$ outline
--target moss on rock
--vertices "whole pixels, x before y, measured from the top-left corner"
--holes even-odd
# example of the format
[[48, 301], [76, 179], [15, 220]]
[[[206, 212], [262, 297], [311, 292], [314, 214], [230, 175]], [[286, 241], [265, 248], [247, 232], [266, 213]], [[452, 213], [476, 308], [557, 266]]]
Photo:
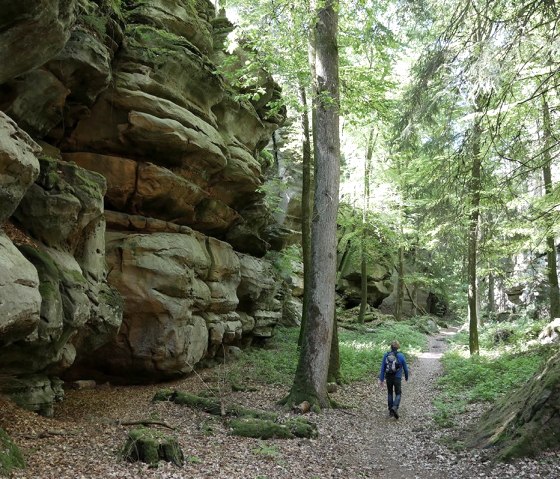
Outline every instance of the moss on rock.
[[273, 438], [292, 438], [297, 437], [314, 438], [318, 436], [317, 426], [306, 419], [296, 418], [281, 421], [279, 415], [273, 412], [252, 409], [237, 405], [226, 405], [214, 398], [208, 398], [164, 388], [155, 394], [153, 401], [170, 401], [193, 408], [202, 410], [213, 415], [235, 418], [229, 422], [234, 434], [240, 436], [266, 439]]
[[276, 423], [272, 421], [253, 418], [243, 418], [239, 419], [233, 419], [230, 423], [233, 434], [238, 436], [255, 438], [266, 439], [276, 438], [277, 439], [287, 439], [294, 438], [294, 435], [286, 425]]
[[530, 380], [516, 391], [503, 397], [486, 413], [482, 416], [474, 431], [467, 437], [466, 444], [471, 447], [483, 447], [492, 450], [494, 456], [500, 460], [505, 460], [515, 457], [535, 456], [546, 450], [558, 448], [560, 444], [560, 352], [556, 352], [547, 362], [543, 370], [539, 372]]
[[148, 464], [153, 467], [157, 466], [158, 462], [162, 460], [173, 463], [179, 466], [183, 465], [184, 461], [184, 455], [176, 439], [157, 430], [146, 428], [138, 428], [130, 431], [123, 450], [123, 457], [130, 462], [140, 461]]

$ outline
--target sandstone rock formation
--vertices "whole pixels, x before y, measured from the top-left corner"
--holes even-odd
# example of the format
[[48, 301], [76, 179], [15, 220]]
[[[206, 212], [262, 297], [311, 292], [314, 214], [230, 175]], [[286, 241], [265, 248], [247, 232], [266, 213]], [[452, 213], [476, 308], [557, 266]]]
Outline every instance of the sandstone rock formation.
[[249, 102], [219, 71], [226, 54], [222, 49], [225, 35], [232, 27], [226, 19], [217, 16], [210, 0], [171, 0], [112, 2], [104, 0], [52, 0], [14, 4], [0, 14], [0, 187], [0, 383], [0, 389], [25, 406], [49, 415], [54, 401], [62, 396], [60, 377], [83, 378], [85, 374], [103, 374], [132, 381], [157, 380], [189, 373], [199, 362], [225, 352], [226, 347], [251, 343], [252, 339], [270, 337], [290, 297], [263, 256], [270, 248], [282, 248], [287, 231], [276, 225], [258, 190], [263, 183], [267, 164], [260, 154], [283, 117], [268, 110], [268, 100], [279, 98], [279, 89], [265, 71], [258, 73], [265, 93]]

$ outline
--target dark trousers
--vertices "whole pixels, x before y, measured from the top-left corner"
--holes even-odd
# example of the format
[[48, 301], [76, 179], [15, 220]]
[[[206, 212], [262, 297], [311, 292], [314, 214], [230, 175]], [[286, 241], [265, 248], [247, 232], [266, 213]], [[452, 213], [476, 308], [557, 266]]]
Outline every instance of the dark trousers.
[[401, 379], [394, 376], [386, 375], [386, 381], [388, 396], [388, 409], [390, 410], [393, 408], [398, 409], [400, 404], [401, 396]]

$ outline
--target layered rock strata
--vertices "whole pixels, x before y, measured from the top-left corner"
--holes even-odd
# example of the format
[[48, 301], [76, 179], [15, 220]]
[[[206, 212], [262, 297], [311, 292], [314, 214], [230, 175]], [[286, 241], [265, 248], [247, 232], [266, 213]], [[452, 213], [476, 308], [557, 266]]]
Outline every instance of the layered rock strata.
[[268, 110], [268, 101], [279, 97], [279, 90], [264, 70], [259, 73], [263, 93], [259, 98], [234, 89], [219, 71], [226, 54], [222, 49], [224, 36], [232, 26], [222, 17], [217, 18], [212, 3], [207, 0], [110, 1], [106, 0], [31, 0], [0, 11], [0, 129], [0, 342], [0, 390], [13, 396], [21, 404], [49, 415], [53, 401], [62, 396], [60, 378], [100, 372], [132, 381], [157, 380], [189, 373], [202, 360], [225, 352], [228, 345], [244, 345], [256, 337], [269, 337], [282, 314], [285, 291], [280, 288], [270, 263], [260, 258], [272, 247], [282, 248], [282, 229], [275, 226], [258, 190], [262, 184], [266, 162], [259, 156], [282, 117]]

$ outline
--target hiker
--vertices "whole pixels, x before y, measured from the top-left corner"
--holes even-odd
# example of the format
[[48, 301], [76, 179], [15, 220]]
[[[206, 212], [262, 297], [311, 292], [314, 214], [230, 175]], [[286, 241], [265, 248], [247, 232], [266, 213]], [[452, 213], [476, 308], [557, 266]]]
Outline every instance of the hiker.
[[388, 396], [388, 402], [389, 416], [393, 416], [397, 420], [399, 417], [398, 410], [401, 399], [401, 383], [403, 370], [405, 377], [405, 381], [408, 381], [408, 377], [409, 373], [404, 354], [397, 351], [400, 347], [399, 342], [395, 340], [391, 344], [391, 351], [385, 353], [383, 357], [379, 378], [379, 384], [381, 388], [386, 380]]

